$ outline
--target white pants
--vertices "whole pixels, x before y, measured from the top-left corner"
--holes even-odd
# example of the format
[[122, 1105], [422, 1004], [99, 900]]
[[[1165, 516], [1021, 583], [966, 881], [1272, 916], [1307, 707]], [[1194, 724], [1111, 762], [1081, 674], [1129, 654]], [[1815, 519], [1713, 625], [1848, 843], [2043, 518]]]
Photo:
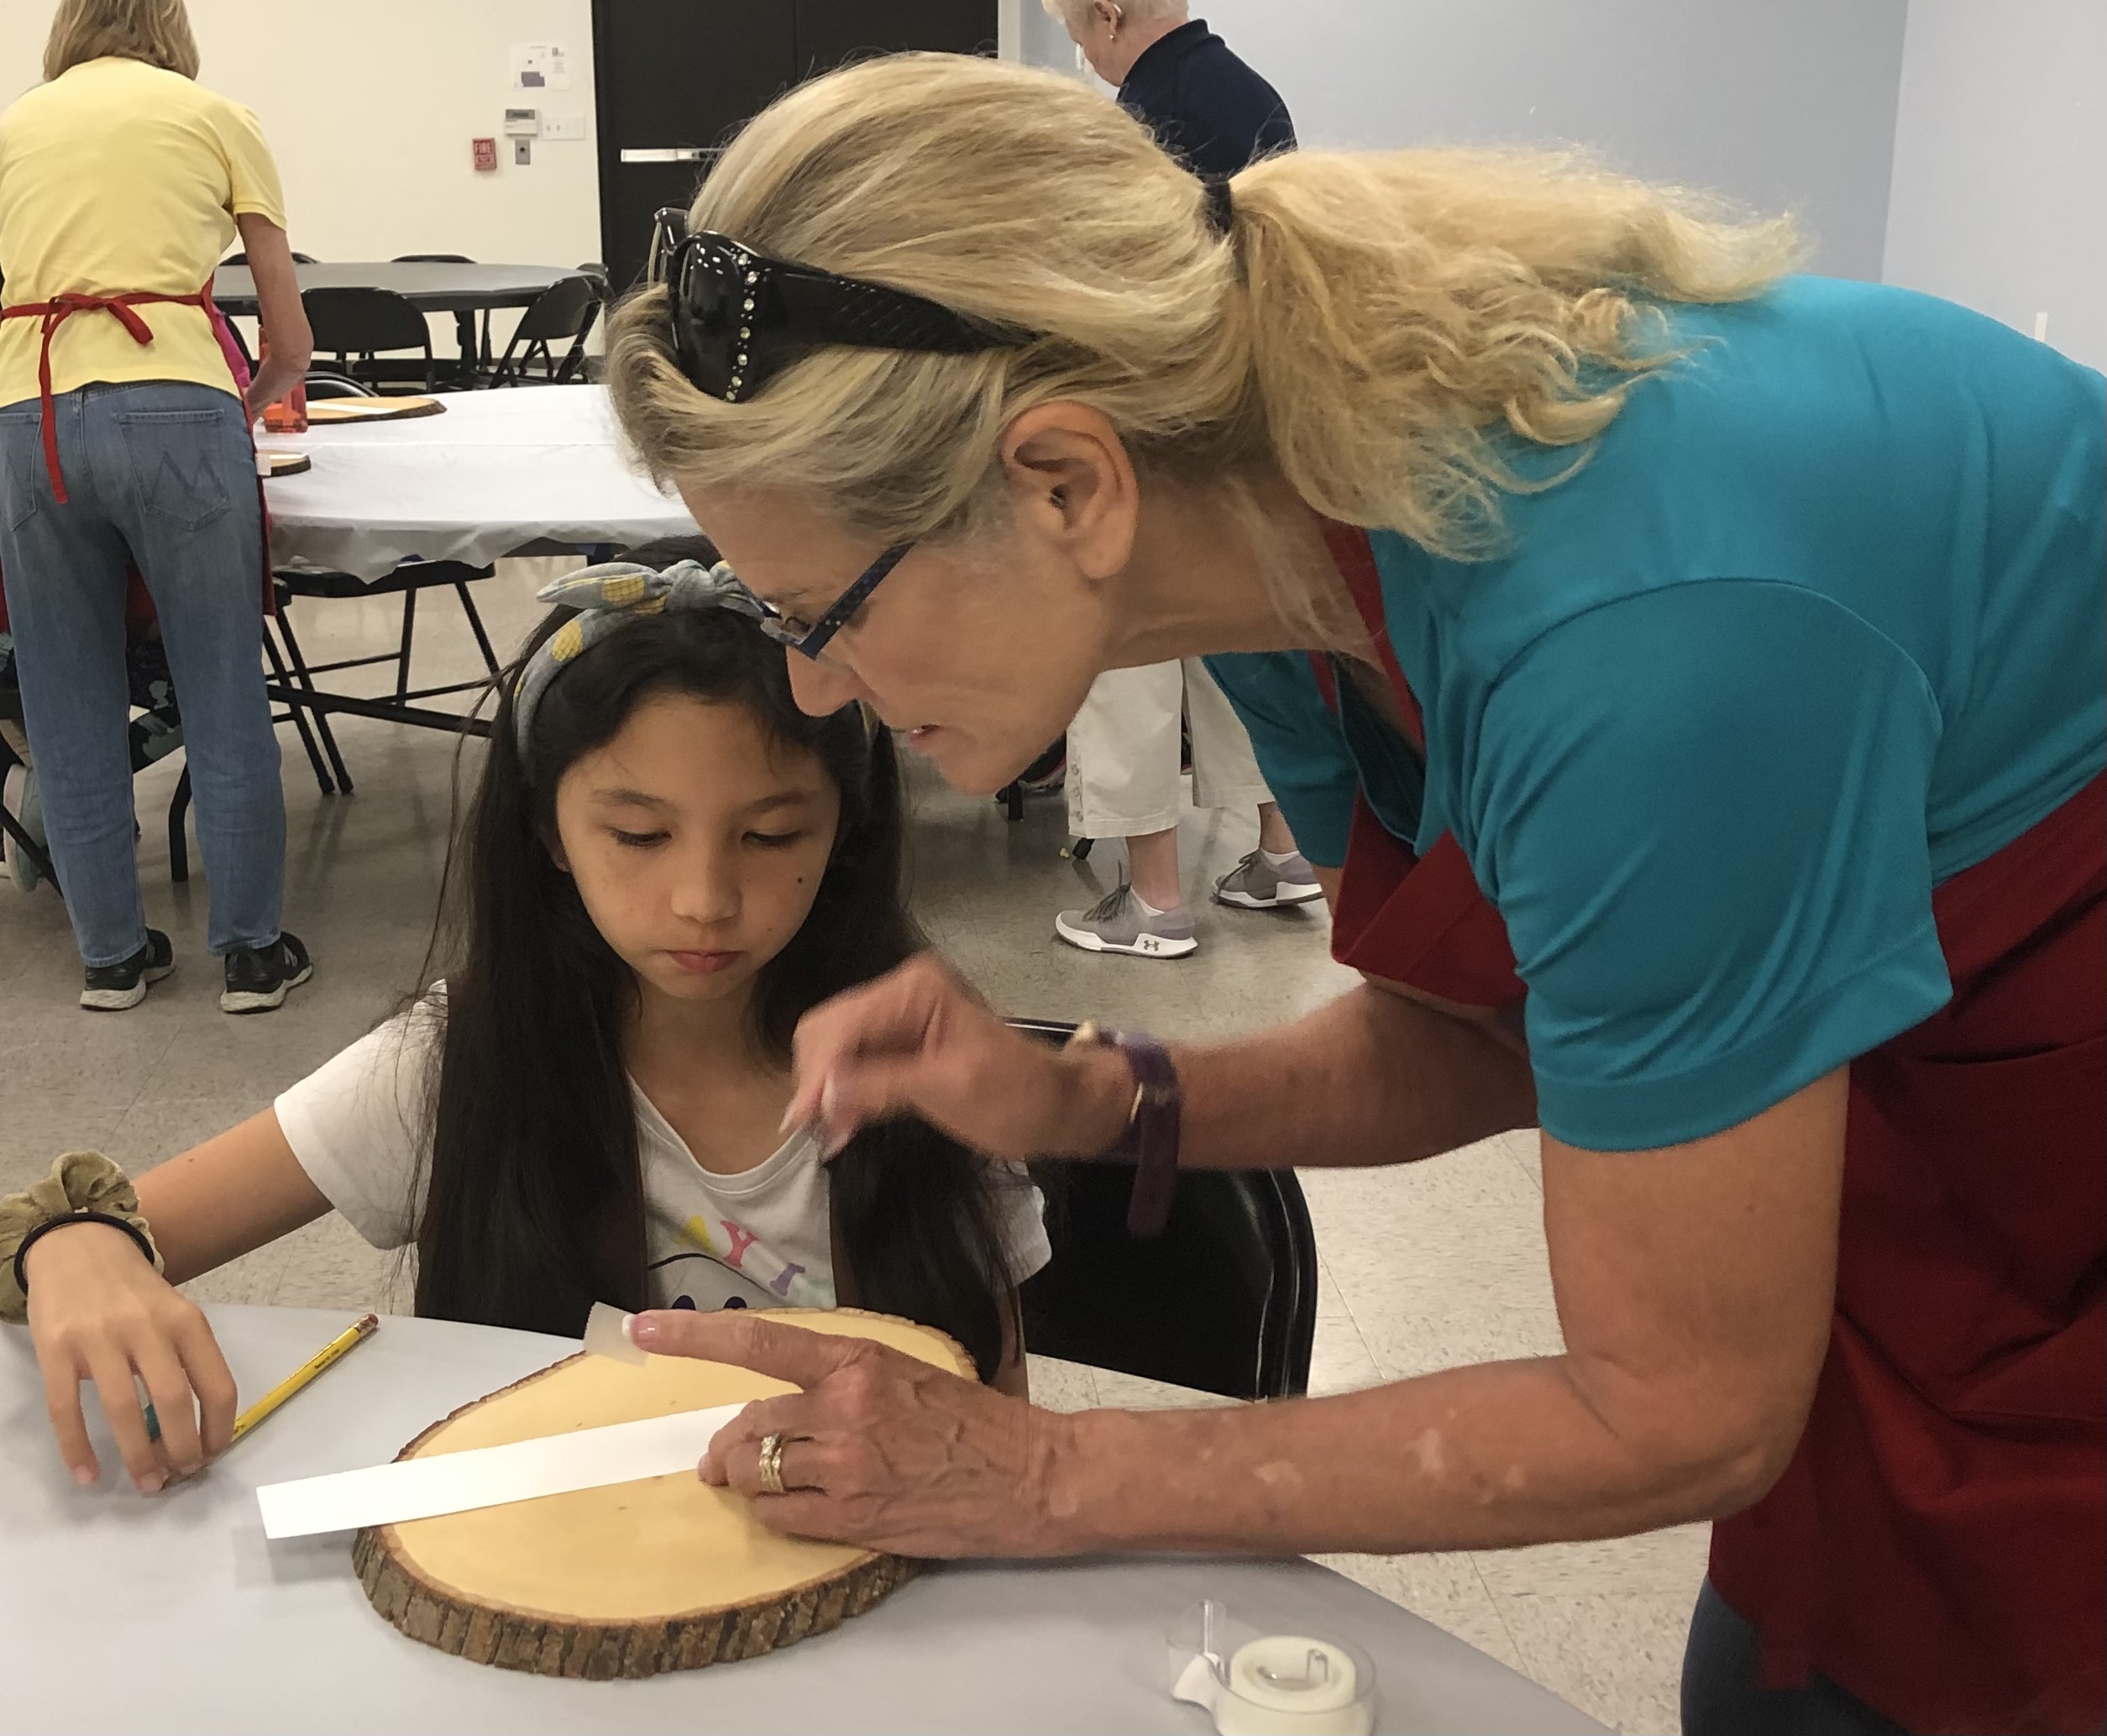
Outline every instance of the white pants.
[[1181, 716], [1190, 723], [1194, 805], [1203, 808], [1254, 807], [1272, 800], [1240, 720], [1198, 658], [1101, 674], [1067, 732], [1066, 784], [1071, 831], [1078, 837], [1132, 837], [1172, 830], [1180, 818]]

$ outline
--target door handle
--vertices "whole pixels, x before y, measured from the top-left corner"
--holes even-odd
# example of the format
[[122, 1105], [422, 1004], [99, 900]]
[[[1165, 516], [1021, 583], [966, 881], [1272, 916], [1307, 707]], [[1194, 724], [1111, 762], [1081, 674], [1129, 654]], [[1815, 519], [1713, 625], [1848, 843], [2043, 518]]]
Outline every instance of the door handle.
[[623, 164], [690, 163], [704, 161], [716, 154], [706, 147], [660, 147], [636, 149], [626, 148], [620, 150], [619, 161]]

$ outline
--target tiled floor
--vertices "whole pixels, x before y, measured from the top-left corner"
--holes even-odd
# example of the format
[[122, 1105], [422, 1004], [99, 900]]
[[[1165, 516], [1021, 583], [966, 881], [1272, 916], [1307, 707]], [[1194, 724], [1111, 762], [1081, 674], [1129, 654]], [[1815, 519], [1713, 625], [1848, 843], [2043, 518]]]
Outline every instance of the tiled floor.
[[[232, 1020], [216, 1012], [217, 973], [203, 955], [204, 884], [170, 885], [162, 821], [176, 768], [158, 766], [140, 779], [141, 866], [150, 919], [175, 935], [181, 968], [135, 1012], [113, 1019], [77, 1012], [78, 967], [57, 899], [0, 884], [0, 1193], [20, 1186], [62, 1149], [92, 1145], [136, 1169], [265, 1108], [273, 1094], [382, 1018], [416, 979], [444, 855], [457, 756], [453, 738], [347, 719], [338, 733], [359, 789], [351, 799], [322, 800], [289, 732], [285, 737], [290, 831], [287, 920], [317, 957], [317, 978], [278, 1015]], [[1201, 952], [1179, 963], [1098, 958], [1058, 945], [1050, 933], [1055, 910], [1088, 900], [1119, 863], [1115, 848], [1081, 866], [1061, 861], [1062, 805], [1035, 802], [1021, 826], [925, 779], [917, 784], [917, 904], [931, 935], [1000, 1005], [1050, 1017], [1097, 1016], [1186, 1036], [1229, 1031], [1284, 1018], [1326, 1000], [1350, 979], [1327, 958], [1322, 915], [1232, 913], [1201, 902]], [[1560, 1340], [1547, 1277], [1533, 1136], [1506, 1135], [1408, 1169], [1304, 1172], [1323, 1267], [1313, 1388], [1334, 1392], [1472, 1360], [1555, 1351]], [[1334, 1564], [1627, 1731], [1674, 1731], [1683, 1627], [1704, 1566], [1704, 1526], [1633, 1540], [1479, 1555], [1334, 1558]], [[333, 1218], [191, 1286], [200, 1298], [350, 1307], [403, 1303], [402, 1272]], [[317, 661], [392, 642], [396, 612], [386, 604], [307, 604], [300, 621], [308, 653]], [[1178, 1397], [1104, 1372], [1043, 1363], [1034, 1372], [1039, 1398], [1057, 1406], [1154, 1403]], [[1251, 843], [1250, 817], [1192, 816], [1184, 828], [1191, 896]], [[477, 592], [498, 642], [511, 643], [536, 614], [531, 589], [556, 569], [516, 562]], [[434, 679], [459, 668], [467, 641], [443, 598], [420, 611]]]

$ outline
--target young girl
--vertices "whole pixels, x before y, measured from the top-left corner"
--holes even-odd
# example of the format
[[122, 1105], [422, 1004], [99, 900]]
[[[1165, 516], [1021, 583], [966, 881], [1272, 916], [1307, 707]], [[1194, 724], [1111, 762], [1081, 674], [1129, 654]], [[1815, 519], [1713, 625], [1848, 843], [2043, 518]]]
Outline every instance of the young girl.
[[[273, 1109], [140, 1177], [137, 1205], [167, 1268], [159, 1276], [120, 1226], [86, 1222], [37, 1237], [22, 1263], [63, 1455], [84, 1483], [97, 1474], [81, 1419], [77, 1382], [93, 1378], [133, 1476], [148, 1492], [223, 1446], [235, 1409], [232, 1381], [200, 1314], [171, 1288], [336, 1208], [375, 1246], [416, 1246], [417, 1314], [576, 1336], [595, 1299], [632, 1309], [860, 1305], [912, 1317], [956, 1335], [995, 1384], [1023, 1389], [1015, 1288], [1049, 1257], [1035, 1193], [1018, 1172], [978, 1160], [918, 1122], [868, 1129], [824, 1167], [813, 1140], [780, 1125], [790, 1098], [789, 1039], [805, 1010], [899, 963], [922, 943], [902, 904], [902, 797], [890, 737], [855, 707], [814, 719], [794, 703], [783, 659], [706, 543], [638, 551], [647, 560], [689, 554], [662, 574], [638, 564], [589, 569], [542, 593], [567, 604], [542, 626], [501, 698], [485, 771], [449, 877], [432, 957], [449, 963], [415, 1004], [277, 1099]], [[164, 1436], [149, 1443], [132, 1383], [135, 1369], [154, 1399]]]

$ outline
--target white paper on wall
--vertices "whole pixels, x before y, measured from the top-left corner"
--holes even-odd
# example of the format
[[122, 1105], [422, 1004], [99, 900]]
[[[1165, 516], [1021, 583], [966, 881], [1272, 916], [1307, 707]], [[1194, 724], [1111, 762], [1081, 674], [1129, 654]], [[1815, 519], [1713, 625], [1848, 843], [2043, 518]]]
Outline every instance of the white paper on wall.
[[511, 52], [511, 77], [512, 88], [525, 90], [569, 90], [571, 87], [569, 50], [564, 45], [551, 43], [513, 44]]

